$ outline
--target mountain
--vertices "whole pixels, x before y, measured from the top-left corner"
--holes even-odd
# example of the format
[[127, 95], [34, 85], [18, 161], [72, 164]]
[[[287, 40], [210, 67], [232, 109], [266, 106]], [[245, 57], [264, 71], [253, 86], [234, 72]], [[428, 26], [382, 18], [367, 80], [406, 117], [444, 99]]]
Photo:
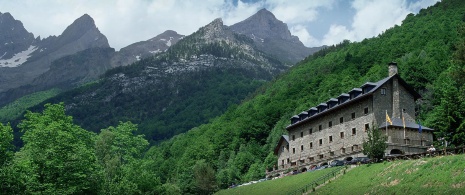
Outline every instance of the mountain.
[[110, 48], [107, 40], [105, 36], [99, 32], [93, 20], [89, 15], [85, 14], [76, 20], [69, 26], [64, 31], [59, 37], [52, 36], [41, 40], [39, 37], [35, 40], [33, 34], [26, 31], [23, 27], [21, 22], [14, 19], [9, 13], [1, 14], [2, 26], [1, 42], [5, 42], [6, 47], [1, 47], [0, 50], [4, 53], [0, 61], [0, 67], [10, 67], [3, 70], [5, 71], [0, 73], [0, 79], [5, 82], [0, 83], [0, 105], [4, 105], [18, 98], [34, 92], [56, 88], [66, 90], [97, 79], [106, 71], [111, 68], [130, 64], [143, 58], [155, 55], [156, 53], [164, 51], [183, 37], [174, 31], [167, 31], [151, 39], [132, 44], [124, 48], [117, 52]]
[[33, 34], [28, 32], [24, 27], [21, 21], [14, 19], [10, 13], [0, 13], [0, 67], [15, 67], [18, 63], [22, 63], [23, 61], [27, 60], [27, 56], [34, 50], [34, 47], [30, 48], [36, 41]]
[[245, 20], [235, 24], [230, 27], [233, 30], [238, 33], [246, 35], [252, 39], [253, 39], [259, 49], [269, 54], [274, 56], [282, 61], [292, 65], [294, 64], [322, 48], [323, 47], [309, 48], [305, 47], [298, 37], [291, 35], [287, 25], [278, 19], [269, 11], [264, 8]]
[[[77, 19], [69, 26], [65, 30], [59, 37], [51, 36], [44, 39], [33, 39], [33, 34], [26, 31], [22, 26], [21, 22], [14, 20], [9, 13], [2, 14], [2, 25], [6, 25], [4, 29], [2, 26], [2, 31], [8, 29], [16, 29], [20, 32], [11, 37], [7, 32], [2, 38], [4, 43], [9, 47], [1, 48], [4, 53], [1, 59], [3, 65], [0, 69], [0, 92], [4, 92], [8, 90], [32, 83], [35, 78], [49, 70], [53, 61], [65, 56], [73, 54], [91, 48], [109, 48], [108, 40], [97, 28], [92, 18], [86, 14]], [[21, 38], [26, 41], [18, 42], [14, 41]]]
[[[29, 56], [28, 60], [24, 57], [14, 67], [0, 73], [0, 80], [6, 81], [0, 84], [0, 105], [4, 105], [18, 98], [31, 93], [52, 88], [59, 88], [63, 90], [67, 90], [98, 78], [101, 73], [111, 68], [128, 65], [145, 58], [153, 56], [165, 51], [184, 37], [174, 31], [169, 30], [149, 40], [135, 43], [123, 48], [119, 51], [110, 55], [107, 39], [100, 33], [89, 15], [85, 14], [74, 22], [58, 37], [52, 36], [45, 39], [22, 39], [30, 42], [35, 41], [33, 46], [27, 45], [20, 47], [13, 47], [21, 51], [28, 47], [27, 53], [21, 53]], [[266, 10], [261, 10], [256, 14], [242, 22], [229, 27], [237, 32], [242, 33], [252, 39], [254, 43], [251, 47], [256, 48], [267, 55], [272, 56], [283, 63], [288, 67], [308, 56], [312, 51], [320, 48], [306, 48], [296, 37], [291, 35], [286, 24], [276, 19], [272, 13]], [[23, 29], [23, 36], [34, 36]], [[89, 51], [98, 51], [95, 55]], [[78, 55], [74, 57], [65, 57], [69, 55]], [[16, 58], [12, 58], [8, 60], [13, 62]], [[92, 49], [87, 52], [80, 52], [88, 49]], [[85, 54], [92, 55], [86, 58]], [[102, 53], [101, 57], [95, 56]], [[186, 56], [182, 58], [190, 58]]]
[[146, 41], [143, 41], [132, 44], [121, 49], [117, 53], [111, 60], [112, 66], [115, 67], [131, 64], [137, 61], [154, 55], [165, 51], [172, 45], [176, 44], [176, 43], [185, 36], [180, 35], [176, 32], [172, 30], [168, 30], [157, 36]]
[[[224, 25], [221, 19], [216, 19], [196, 32], [181, 39], [164, 52], [157, 55], [139, 60], [128, 66], [120, 66], [110, 70], [97, 82], [64, 93], [47, 101], [52, 103], [63, 102], [67, 105], [67, 111], [79, 125], [88, 130], [97, 132], [101, 129], [111, 125], [117, 125], [118, 121], [131, 121], [139, 125], [140, 134], [145, 134], [146, 138], [154, 142], [169, 138], [208, 121], [224, 112], [230, 106], [238, 103], [258, 88], [261, 84], [288, 69], [283, 63], [256, 49], [254, 41], [246, 36], [235, 33], [229, 27]], [[39, 109], [43, 106], [39, 106], [32, 109]]]

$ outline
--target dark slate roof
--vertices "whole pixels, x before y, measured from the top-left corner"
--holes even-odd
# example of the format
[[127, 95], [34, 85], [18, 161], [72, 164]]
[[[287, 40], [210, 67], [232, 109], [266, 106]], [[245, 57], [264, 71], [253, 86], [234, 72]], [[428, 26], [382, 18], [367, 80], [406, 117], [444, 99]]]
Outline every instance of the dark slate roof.
[[371, 82], [367, 82], [360, 87], [362, 88], [368, 85], [375, 86], [378, 84]]
[[[401, 118], [392, 118], [392, 125], [389, 123], [387, 123], [388, 125], [388, 127], [396, 127], [403, 128], [403, 123]], [[414, 122], [409, 121], [405, 121], [405, 127], [409, 129], [419, 129], [419, 124], [418, 124]], [[428, 127], [422, 126], [422, 131], [432, 131], [434, 130]], [[386, 128], [386, 122], [385, 120], [379, 127], [381, 129]]]
[[315, 107], [311, 107], [308, 111], [309, 112], [311, 110], [315, 110], [315, 111], [319, 110]]
[[362, 92], [362, 89], [360, 88], [353, 88], [349, 93], [349, 94], [355, 92]]
[[330, 101], [338, 102], [338, 99], [334, 98], [330, 98], [327, 102], [332, 102]]
[[[375, 86], [374, 88], [369, 91], [365, 93], [363, 93], [352, 99], [350, 99], [341, 104], [335, 105], [335, 106], [318, 113], [317, 113], [312, 116], [310, 116], [305, 119], [290, 125], [285, 128], [287, 129], [295, 125], [299, 125], [320, 115], [331, 111], [340, 107], [340, 106], [349, 104], [353, 102], [355, 102], [363, 98], [373, 94], [373, 92], [374, 92], [384, 84], [395, 77], [397, 78], [401, 85], [405, 87], [413, 96], [415, 100], [421, 98], [421, 96], [397, 74], [395, 74], [395, 75], [387, 77], [375, 83], [372, 83], [368, 82], [363, 85], [370, 84], [374, 84]], [[352, 93], [356, 91], [362, 92], [362, 88], [354, 88], [348, 93]], [[315, 107], [326, 106], [328, 105], [326, 103], [322, 103]], [[343, 93], [338, 97], [350, 95], [349, 94]], [[317, 108], [313, 107], [308, 110], [308, 112], [312, 109]]]
[[278, 154], [278, 152], [280, 148], [280, 147], [284, 141], [288, 143], [289, 143], [289, 136], [287, 135], [282, 135], [279, 141], [278, 142], [277, 146], [275, 148], [274, 153], [277, 154]]

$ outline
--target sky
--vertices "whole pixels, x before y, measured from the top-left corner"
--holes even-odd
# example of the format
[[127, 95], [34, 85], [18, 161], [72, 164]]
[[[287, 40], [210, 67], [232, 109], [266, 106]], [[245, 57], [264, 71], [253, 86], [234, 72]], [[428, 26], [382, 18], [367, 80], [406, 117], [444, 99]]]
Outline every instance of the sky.
[[439, 0], [19, 0], [0, 0], [0, 13], [9, 12], [16, 20], [20, 20], [26, 29], [37, 37], [45, 38], [53, 35], [58, 36], [75, 20], [85, 14], [89, 14], [94, 20], [98, 28], [108, 39], [110, 46], [118, 50], [135, 42], [148, 40], [167, 30], [173, 30], [183, 35], [189, 35], [217, 18], [222, 18], [224, 24], [229, 26], [246, 19], [261, 9], [265, 8], [273, 13], [277, 19], [287, 24], [291, 34], [298, 36], [301, 42], [308, 47], [337, 44], [346, 39], [354, 42], [377, 36], [387, 29], [396, 25], [400, 25], [408, 13], [418, 13], [420, 9], [433, 5]]

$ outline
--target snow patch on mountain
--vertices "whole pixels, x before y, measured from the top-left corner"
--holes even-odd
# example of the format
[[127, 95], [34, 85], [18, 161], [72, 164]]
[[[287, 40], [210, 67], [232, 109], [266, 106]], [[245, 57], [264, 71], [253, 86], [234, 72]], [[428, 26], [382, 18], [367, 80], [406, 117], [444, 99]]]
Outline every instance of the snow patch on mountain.
[[148, 51], [152, 54], [156, 54], [161, 52], [160, 49], [156, 49], [158, 50], [150, 51]]
[[19, 66], [27, 61], [27, 60], [30, 56], [30, 54], [36, 50], [38, 49], [36, 48], [38, 47], [30, 45], [28, 49], [19, 53], [15, 54], [12, 58], [8, 59], [0, 60], [0, 67], [15, 67]]
[[171, 41], [173, 38], [174, 37], [170, 37], [170, 41], [169, 39], [166, 44], [169, 48], [172, 44]]

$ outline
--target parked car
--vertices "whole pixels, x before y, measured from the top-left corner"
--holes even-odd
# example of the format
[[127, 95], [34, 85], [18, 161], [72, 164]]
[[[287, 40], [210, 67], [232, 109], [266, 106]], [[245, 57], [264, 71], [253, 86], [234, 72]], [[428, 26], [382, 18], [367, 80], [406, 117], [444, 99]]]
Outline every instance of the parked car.
[[361, 164], [367, 164], [372, 162], [373, 161], [369, 158], [367, 157], [358, 157], [354, 158], [351, 162], [351, 164], [358, 164], [359, 161]]
[[344, 166], [345, 162], [344, 164], [344, 161], [340, 160], [333, 160], [330, 164], [329, 166], [332, 167], [340, 166]]

